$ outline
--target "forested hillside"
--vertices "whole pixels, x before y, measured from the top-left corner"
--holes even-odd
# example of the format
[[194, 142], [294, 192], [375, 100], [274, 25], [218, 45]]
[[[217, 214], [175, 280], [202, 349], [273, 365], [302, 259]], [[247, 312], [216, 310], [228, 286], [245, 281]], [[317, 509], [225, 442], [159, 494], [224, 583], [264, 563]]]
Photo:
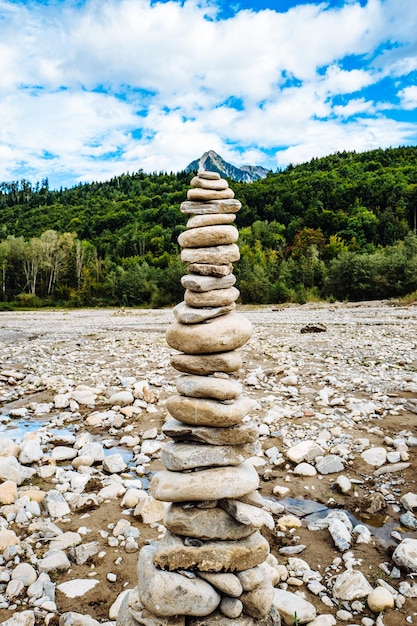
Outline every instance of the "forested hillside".
[[[417, 239], [416, 235], [417, 189], [417, 146], [357, 153], [344, 152], [285, 169], [253, 183], [229, 182], [243, 206], [237, 218], [241, 259], [235, 268], [243, 303], [276, 303], [321, 298], [349, 299], [354, 300], [403, 296], [417, 290]], [[59, 305], [81, 306], [102, 305], [162, 306], [178, 302], [183, 297], [179, 279], [185, 268], [179, 261], [177, 238], [187, 222], [178, 207], [185, 198], [191, 176], [187, 172], [151, 174], [139, 172], [115, 177], [107, 182], [82, 184], [70, 189], [50, 190], [46, 179], [34, 186], [27, 180], [0, 183], [0, 255], [1, 283], [0, 306]]]

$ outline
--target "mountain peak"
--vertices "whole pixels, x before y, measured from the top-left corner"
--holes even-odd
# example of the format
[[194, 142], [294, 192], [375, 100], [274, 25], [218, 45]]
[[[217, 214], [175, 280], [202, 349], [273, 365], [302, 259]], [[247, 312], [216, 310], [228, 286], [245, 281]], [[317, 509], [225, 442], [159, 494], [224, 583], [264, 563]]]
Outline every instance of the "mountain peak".
[[214, 171], [237, 182], [252, 182], [266, 177], [268, 172], [270, 171], [260, 166], [245, 165], [239, 168], [227, 162], [213, 150], [209, 150], [203, 154], [200, 158], [190, 163], [184, 170], [187, 172], [202, 170]]

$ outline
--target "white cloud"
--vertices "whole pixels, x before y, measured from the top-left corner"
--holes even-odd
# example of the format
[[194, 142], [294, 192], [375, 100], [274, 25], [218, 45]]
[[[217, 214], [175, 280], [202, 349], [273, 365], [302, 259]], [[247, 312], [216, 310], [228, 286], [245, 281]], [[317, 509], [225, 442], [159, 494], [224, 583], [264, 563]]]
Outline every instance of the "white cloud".
[[400, 91], [398, 95], [401, 99], [402, 103], [402, 107], [407, 110], [417, 109], [417, 86], [413, 85], [405, 88]]
[[[288, 11], [241, 11], [228, 20], [217, 20], [215, 0], [151, 3], [147, 0], [88, 0], [84, 3], [24, 4], [0, 0], [0, 180], [21, 176], [25, 171], [38, 180], [48, 174], [53, 182], [72, 184], [79, 180], [102, 179], [123, 171], [177, 171], [210, 148], [238, 165], [253, 159], [267, 167], [276, 167], [264, 154], [276, 150], [278, 161], [324, 154], [340, 149], [404, 144], [417, 139], [415, 124], [404, 125], [384, 117], [382, 112], [397, 105], [387, 97], [366, 96], [363, 89], [376, 87], [383, 76], [404, 81], [392, 91], [398, 93], [404, 109], [414, 110], [415, 91], [407, 79], [416, 68], [417, 3], [413, 0], [402, 0], [400, 12], [397, 0], [369, 0], [364, 7], [352, 0], [335, 9], [325, 2], [299, 5]], [[347, 55], [355, 62], [344, 64]]]

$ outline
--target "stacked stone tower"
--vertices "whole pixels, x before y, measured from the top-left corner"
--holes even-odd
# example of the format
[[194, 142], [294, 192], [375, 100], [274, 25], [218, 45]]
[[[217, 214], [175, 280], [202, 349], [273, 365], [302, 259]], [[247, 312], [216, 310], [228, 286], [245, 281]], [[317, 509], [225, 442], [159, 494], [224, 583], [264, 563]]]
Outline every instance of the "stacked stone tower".
[[156, 499], [168, 503], [164, 521], [166, 533], [160, 541], [142, 548], [138, 562], [138, 584], [125, 600], [118, 617], [118, 626], [179, 626], [250, 625], [275, 626], [281, 622], [273, 606], [275, 569], [270, 565], [269, 545], [259, 530], [263, 525], [273, 528], [274, 522], [270, 513], [263, 508], [264, 501], [258, 492], [259, 480], [258, 473], [249, 459], [259, 451], [258, 428], [248, 417], [252, 405], [251, 400], [243, 395], [241, 386], [232, 375], [243, 365], [238, 349], [249, 340], [253, 329], [246, 317], [234, 311], [239, 292], [234, 286], [233, 263], [239, 259], [238, 231], [232, 224], [241, 205], [226, 182], [215, 172], [201, 171], [192, 179], [187, 201], [181, 203], [181, 211], [190, 216], [186, 231], [180, 234], [181, 258], [188, 266], [188, 273], [181, 281], [185, 291], [184, 301], [174, 308], [175, 321], [167, 331], [167, 343], [177, 352], [172, 355], [171, 364], [180, 373], [176, 382], [177, 394], [168, 399], [167, 408], [171, 418], [163, 425], [163, 431], [172, 441], [164, 445], [160, 456], [165, 468], [155, 475], [151, 483], [151, 493]]

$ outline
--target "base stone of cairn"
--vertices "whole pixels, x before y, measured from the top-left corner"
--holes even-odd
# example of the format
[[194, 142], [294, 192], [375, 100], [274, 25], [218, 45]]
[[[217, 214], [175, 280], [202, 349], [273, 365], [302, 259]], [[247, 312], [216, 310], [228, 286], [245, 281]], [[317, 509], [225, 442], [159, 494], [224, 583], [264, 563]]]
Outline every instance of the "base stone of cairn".
[[173, 309], [175, 321], [167, 331], [167, 344], [176, 351], [171, 358], [171, 365], [180, 373], [176, 382], [177, 393], [166, 401], [170, 417], [161, 430], [173, 441], [165, 444], [161, 452], [161, 459], [165, 468], [152, 478], [150, 490], [153, 497], [168, 504], [164, 518], [165, 534], [163, 539], [141, 548], [137, 566], [138, 585], [124, 597], [117, 620], [117, 626], [280, 626], [280, 615], [273, 606], [274, 575], [268, 543], [259, 530], [264, 526], [273, 529], [275, 520], [263, 506], [263, 497], [258, 493], [259, 475], [249, 459], [259, 451], [258, 429], [248, 416], [252, 407], [252, 401], [243, 395], [241, 384], [230, 375], [243, 366], [239, 350], [251, 337], [252, 329], [249, 320], [234, 310], [239, 291], [234, 287], [233, 263], [239, 259], [238, 232], [233, 223], [241, 205], [226, 182], [216, 172], [200, 171], [194, 179], [180, 210], [189, 216], [186, 230], [178, 237], [182, 261], [188, 264], [188, 274], [180, 279], [185, 291], [184, 300]]

